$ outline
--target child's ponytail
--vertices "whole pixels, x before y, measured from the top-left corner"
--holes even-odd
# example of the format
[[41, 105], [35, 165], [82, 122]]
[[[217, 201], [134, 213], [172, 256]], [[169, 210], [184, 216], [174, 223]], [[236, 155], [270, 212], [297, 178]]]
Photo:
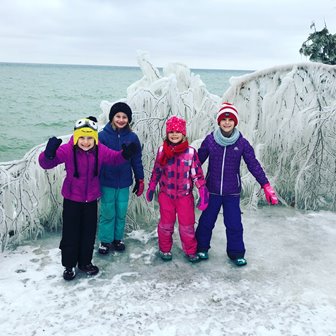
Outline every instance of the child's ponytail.
[[72, 175], [76, 178], [79, 178], [78, 168], [77, 159], [76, 150], [77, 152], [77, 146], [78, 148], [77, 143], [76, 146], [75, 144], [73, 148], [74, 162], [74, 167], [75, 167], [74, 171], [74, 175]]

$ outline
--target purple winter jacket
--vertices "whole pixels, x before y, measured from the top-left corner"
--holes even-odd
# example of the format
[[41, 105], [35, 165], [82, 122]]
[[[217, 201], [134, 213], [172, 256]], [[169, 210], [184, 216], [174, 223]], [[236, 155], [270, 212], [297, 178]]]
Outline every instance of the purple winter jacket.
[[234, 144], [226, 146], [222, 146], [216, 143], [213, 133], [210, 133], [203, 141], [198, 151], [199, 158], [202, 164], [209, 158], [209, 163], [206, 178], [207, 182], [206, 184], [210, 193], [221, 195], [240, 194], [241, 190], [241, 184], [240, 169], [241, 157], [243, 157], [248, 169], [258, 182], [262, 186], [268, 183], [268, 180], [263, 169], [255, 156], [254, 150], [248, 141], [240, 134], [239, 138]]
[[[60, 146], [57, 150], [55, 158], [51, 160], [46, 158], [43, 151], [39, 156], [39, 163], [42, 168], [47, 169], [53, 168], [60, 164], [64, 163], [65, 165], [66, 176], [64, 180], [61, 193], [64, 198], [77, 202], [90, 202], [96, 200], [101, 196], [99, 176], [99, 173], [103, 164], [116, 165], [125, 163], [126, 161], [121, 154], [123, 152], [112, 150], [100, 143], [92, 149], [86, 152], [78, 148], [76, 151], [77, 167], [79, 175], [79, 178], [74, 177], [74, 153], [73, 138], [71, 138], [68, 143]], [[98, 177], [94, 174], [97, 146], [98, 148]]]

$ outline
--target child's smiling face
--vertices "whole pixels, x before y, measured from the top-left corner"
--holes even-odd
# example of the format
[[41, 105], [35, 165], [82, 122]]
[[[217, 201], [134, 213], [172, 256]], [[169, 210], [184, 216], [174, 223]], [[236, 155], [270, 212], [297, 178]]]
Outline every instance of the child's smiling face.
[[112, 120], [112, 122], [114, 125], [116, 127], [120, 129], [125, 127], [128, 123], [128, 116], [123, 112], [119, 112], [115, 114]]
[[172, 143], [175, 144], [176, 144], [180, 143], [183, 139], [184, 136], [183, 135], [181, 132], [177, 132], [173, 131], [174, 132], [169, 132], [167, 135], [168, 140]]
[[95, 141], [93, 137], [80, 137], [78, 138], [78, 142], [77, 144], [79, 148], [85, 151], [87, 151], [94, 147], [95, 143]]
[[229, 118], [225, 118], [220, 121], [219, 126], [223, 133], [226, 135], [230, 136], [232, 133], [235, 126], [235, 123], [233, 119]]

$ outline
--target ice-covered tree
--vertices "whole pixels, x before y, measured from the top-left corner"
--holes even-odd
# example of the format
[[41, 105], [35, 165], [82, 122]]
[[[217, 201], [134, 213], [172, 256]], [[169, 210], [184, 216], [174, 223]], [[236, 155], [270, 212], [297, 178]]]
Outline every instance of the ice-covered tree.
[[[336, 210], [336, 149], [334, 145], [336, 141], [336, 67], [325, 65], [321, 63], [305, 63], [287, 66], [280, 66], [231, 79], [231, 86], [225, 93], [223, 99], [235, 102], [240, 112], [240, 127], [243, 132], [251, 141], [256, 149], [257, 155], [265, 168], [268, 176], [275, 187], [283, 203], [301, 209], [310, 209], [314, 210], [323, 209]], [[251, 192], [252, 189], [258, 187], [250, 174], [245, 174], [243, 179], [244, 184], [245, 203], [256, 204], [252, 200], [257, 191]]]
[[[187, 132], [190, 142], [197, 148], [204, 137], [216, 127], [215, 116], [221, 101], [233, 102], [238, 108], [240, 119], [239, 129], [255, 148], [257, 157], [261, 162], [283, 205], [290, 205], [300, 209], [321, 209], [336, 211], [336, 122], [336, 67], [320, 63], [308, 63], [280, 66], [231, 79], [229, 89], [220, 97], [209, 93], [200, 77], [192, 73], [186, 65], [176, 63], [168, 65], [161, 72], [150, 62], [147, 53], [139, 53], [138, 62], [144, 77], [131, 85], [127, 91], [127, 97], [123, 99], [132, 107], [134, 114], [132, 127], [139, 137], [143, 145], [143, 159], [147, 183], [157, 149], [165, 135], [165, 121], [172, 115], [179, 115], [187, 120]], [[0, 164], [0, 249], [4, 249], [9, 241], [19, 242], [21, 238], [38, 236], [46, 229], [58, 229], [61, 222], [62, 197], [59, 192], [65, 171], [60, 167], [46, 172], [38, 166], [37, 157], [45, 145], [43, 144], [33, 149], [20, 160]], [[138, 228], [153, 229], [157, 219], [156, 202], [147, 203], [144, 197], [136, 198], [132, 195], [128, 217], [128, 229]], [[258, 196], [259, 186], [242, 163], [242, 175], [243, 187], [242, 200], [244, 206], [254, 207], [265, 201], [262, 194]], [[101, 105], [102, 113], [99, 117], [101, 128], [108, 120], [109, 108], [115, 102], [103, 101]]]

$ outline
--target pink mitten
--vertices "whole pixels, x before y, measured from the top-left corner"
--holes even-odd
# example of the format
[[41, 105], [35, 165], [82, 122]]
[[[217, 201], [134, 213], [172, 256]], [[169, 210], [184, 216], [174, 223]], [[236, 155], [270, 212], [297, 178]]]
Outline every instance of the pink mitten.
[[135, 185], [132, 191], [132, 192], [136, 194], [137, 197], [141, 196], [144, 190], [144, 180], [142, 179], [136, 179]]
[[209, 202], [209, 193], [207, 187], [204, 185], [198, 189], [199, 195], [199, 200], [197, 206], [198, 209], [202, 211], [206, 210], [207, 207]]
[[278, 200], [274, 190], [270, 184], [269, 182], [262, 187], [264, 191], [265, 195], [265, 197], [268, 203], [274, 205], [274, 204], [278, 204]]
[[139, 189], [137, 193], [136, 194], [138, 197], [141, 196], [144, 190], [144, 180], [140, 180], [139, 183], [140, 181], [139, 185]]

